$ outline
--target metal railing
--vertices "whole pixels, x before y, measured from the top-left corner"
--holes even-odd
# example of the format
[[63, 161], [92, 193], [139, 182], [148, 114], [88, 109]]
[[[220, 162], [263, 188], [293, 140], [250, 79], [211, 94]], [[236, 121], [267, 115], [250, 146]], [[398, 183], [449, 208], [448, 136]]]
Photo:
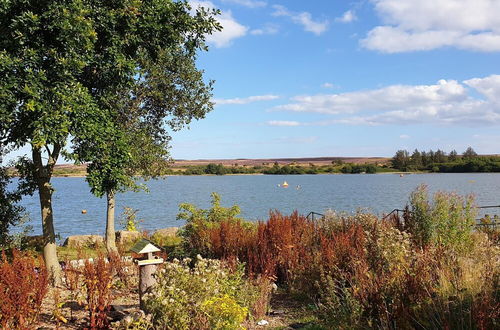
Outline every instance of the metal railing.
[[[482, 218], [476, 219], [476, 225], [475, 223], [476, 228], [481, 228], [479, 227], [495, 229], [500, 228], [500, 221], [493, 218], [490, 220], [497, 220], [490, 223], [485, 223], [481, 222], [486, 218], [484, 217]], [[410, 209], [394, 209], [382, 218], [384, 220], [391, 216], [395, 216], [399, 218], [404, 215], [405, 212], [411, 213]], [[312, 211], [305, 217], [308, 219], [313, 221], [317, 218], [324, 218], [326, 215], [316, 212]], [[476, 207], [479, 209], [500, 208], [500, 205], [488, 205], [486, 206], [482, 206]]]
[[320, 219], [325, 217], [325, 215], [317, 212], [312, 211], [305, 217], [309, 220], [310, 220], [314, 221], [315, 219], [315, 215], [319, 216]]

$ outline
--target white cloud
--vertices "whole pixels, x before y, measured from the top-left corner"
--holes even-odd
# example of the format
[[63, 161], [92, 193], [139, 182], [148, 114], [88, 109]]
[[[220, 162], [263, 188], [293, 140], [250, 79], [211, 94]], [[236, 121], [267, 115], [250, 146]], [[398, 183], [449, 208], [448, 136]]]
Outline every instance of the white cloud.
[[335, 85], [331, 83], [327, 82], [324, 83], [320, 86], [323, 88], [325, 88], [330, 89], [335, 87]]
[[[466, 80], [461, 83], [454, 80], [441, 80], [435, 85], [395, 85], [373, 90], [350, 92], [346, 93], [297, 96], [293, 98], [291, 103], [278, 106], [273, 109], [297, 112], [313, 112], [336, 116], [335, 118], [313, 123], [304, 123], [304, 125], [322, 125], [341, 124], [360, 125], [407, 124], [427, 123], [469, 126], [478, 125], [500, 125], [500, 75], [493, 75], [483, 78], [477, 78]], [[481, 97], [472, 96], [471, 89], [475, 90]]]
[[342, 16], [335, 19], [335, 21], [343, 23], [349, 23], [354, 21], [357, 20], [357, 16], [356, 16], [354, 11], [352, 10], [347, 10]]
[[[231, 11], [222, 11], [220, 16], [215, 17], [222, 26], [222, 31], [217, 31], [210, 35], [206, 35], [207, 42], [212, 43], [215, 47], [220, 48], [229, 46], [235, 38], [236, 39], [244, 36], [248, 33], [249, 28], [237, 22], [233, 17]], [[208, 9], [212, 9], [216, 8], [212, 2], [208, 1], [203, 1], [191, 0], [189, 2], [193, 9], [194, 10], [200, 7], [203, 7]]]
[[268, 121], [267, 124], [271, 126], [293, 127], [302, 125], [300, 124], [302, 123], [295, 121], [279, 121], [276, 120], [272, 121]]
[[269, 95], [248, 96], [250, 97], [242, 98], [220, 99], [214, 99], [213, 102], [214, 102], [218, 105], [235, 104], [240, 105], [261, 101], [265, 101], [274, 100], [279, 98], [279, 96], [275, 95], [267, 94]]
[[375, 10], [382, 20], [384, 25], [376, 27], [370, 31], [365, 39], [361, 40], [361, 44], [366, 48], [383, 52], [390, 53], [413, 51], [422, 51], [445, 47], [452, 47], [477, 51], [488, 52], [500, 51], [500, 1], [496, 0], [391, 0], [370, 0], [375, 6]]
[[258, 8], [267, 6], [267, 2], [263, 1], [251, 0], [222, 0], [223, 3], [231, 3], [236, 4], [250, 8]]
[[250, 34], [255, 35], [269, 35], [278, 33], [279, 29], [277, 25], [273, 24], [267, 24], [262, 27], [263, 28], [254, 29], [250, 31]]
[[405, 134], [402, 134], [398, 137], [401, 139], [409, 139], [410, 137], [410, 136]]
[[311, 32], [316, 35], [320, 35], [327, 30], [328, 26], [328, 20], [318, 21], [313, 19], [311, 14], [308, 12], [295, 13], [290, 11], [285, 7], [281, 5], [272, 5], [275, 10], [273, 14], [275, 16], [282, 16], [289, 17], [294, 23], [302, 25], [305, 31]]

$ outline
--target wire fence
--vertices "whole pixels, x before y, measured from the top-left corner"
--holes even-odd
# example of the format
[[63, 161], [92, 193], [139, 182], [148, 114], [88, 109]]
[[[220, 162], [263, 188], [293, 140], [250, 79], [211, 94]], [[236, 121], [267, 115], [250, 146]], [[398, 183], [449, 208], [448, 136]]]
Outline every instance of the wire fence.
[[[485, 216], [476, 219], [476, 225], [475, 223], [476, 228], [500, 229], [500, 217], [497, 215], [491, 216], [485, 213]], [[405, 214], [407, 216], [412, 212], [407, 208], [403, 209], [394, 209], [383, 217], [384, 220], [392, 216], [400, 218], [405, 218]], [[317, 212], [312, 211], [305, 217], [308, 219], [314, 221], [319, 218], [320, 219], [325, 217], [325, 215]], [[476, 208], [480, 209], [500, 209], [500, 205], [488, 205], [484, 206], [480, 206]]]

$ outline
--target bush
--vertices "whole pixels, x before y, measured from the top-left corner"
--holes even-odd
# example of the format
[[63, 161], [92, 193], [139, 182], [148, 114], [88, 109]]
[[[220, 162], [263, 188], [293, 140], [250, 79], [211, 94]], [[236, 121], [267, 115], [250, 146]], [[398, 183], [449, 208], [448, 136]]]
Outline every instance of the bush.
[[193, 260], [187, 258], [182, 261], [175, 260], [170, 263], [166, 263], [164, 268], [157, 275], [157, 282], [150, 292], [144, 295], [145, 308], [153, 315], [153, 322], [157, 328], [166, 329], [206, 329], [210, 328], [221, 329], [233, 329], [241, 323], [259, 300], [261, 292], [259, 287], [249, 282], [244, 279], [244, 270], [241, 264], [233, 270], [220, 261], [207, 259], [198, 256], [193, 268], [189, 267]]
[[35, 324], [39, 315], [42, 302], [48, 290], [48, 275], [43, 260], [34, 258], [27, 254], [14, 250], [12, 254], [12, 261], [7, 260], [5, 253], [3, 253], [0, 262], [0, 324], [2, 329], [25, 329]]
[[426, 185], [421, 185], [411, 194], [410, 201], [410, 214], [406, 227], [417, 243], [421, 246], [425, 246], [430, 244], [441, 245], [447, 248], [456, 249], [461, 251], [465, 251], [471, 247], [472, 240], [471, 236], [477, 214], [477, 210], [474, 204], [474, 199], [471, 195], [464, 197], [458, 195], [454, 193], [440, 192], [435, 193], [433, 204], [429, 200], [428, 191]]
[[318, 221], [311, 221], [295, 212], [288, 216], [272, 211], [267, 222], [259, 222], [255, 227], [230, 217], [215, 217], [217, 221], [209, 221], [207, 216], [197, 217], [200, 221], [187, 232], [187, 240], [203, 240], [203, 251], [211, 256], [233, 262], [240, 260], [246, 264], [247, 273], [251, 278], [272, 279], [293, 293], [299, 293], [317, 304], [319, 315], [327, 328], [390, 328], [475, 328], [482, 329], [497, 328], [500, 315], [500, 271], [499, 248], [484, 234], [472, 230], [476, 213], [472, 196], [462, 197], [452, 193], [435, 193], [432, 203], [429, 199], [426, 187], [421, 185], [410, 197], [410, 205], [404, 219], [379, 220], [376, 216], [360, 212], [354, 215], [330, 213]]
[[229, 208], [222, 207], [220, 204], [220, 196], [214, 192], [210, 195], [212, 196], [211, 208], [207, 210], [197, 208], [194, 204], [182, 203], [179, 208], [181, 212], [177, 216], [177, 220], [185, 220], [186, 224], [180, 232], [179, 235], [184, 238], [184, 247], [185, 251], [189, 251], [193, 257], [200, 253], [205, 256], [210, 255], [211, 247], [211, 241], [208, 234], [211, 229], [219, 226], [222, 221], [228, 221], [237, 223], [243, 221], [236, 216], [240, 213], [240, 208], [236, 205]]
[[107, 262], [103, 255], [100, 255], [91, 262], [89, 259], [85, 260], [83, 278], [87, 294], [87, 308], [89, 312], [89, 325], [90, 329], [109, 329], [109, 321], [107, 315], [110, 309], [112, 300], [111, 291], [111, 287], [113, 276], [112, 264]]
[[240, 306], [233, 297], [226, 294], [225, 295], [216, 297], [209, 299], [202, 303], [201, 308], [208, 316], [211, 329], [223, 329], [227, 330], [238, 329], [244, 329], [241, 325], [246, 318], [248, 312], [248, 308]]

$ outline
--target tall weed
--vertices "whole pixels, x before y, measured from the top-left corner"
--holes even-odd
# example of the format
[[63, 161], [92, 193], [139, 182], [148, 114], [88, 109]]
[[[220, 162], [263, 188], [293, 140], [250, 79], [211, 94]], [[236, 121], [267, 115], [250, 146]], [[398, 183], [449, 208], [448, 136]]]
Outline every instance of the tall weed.
[[27, 329], [35, 324], [39, 315], [42, 302], [48, 290], [48, 275], [42, 259], [40, 258], [36, 259], [28, 254], [13, 250], [11, 260], [8, 260], [5, 253], [3, 251], [0, 261], [0, 324], [2, 329]]
[[89, 312], [89, 325], [90, 329], [105, 329], [109, 328], [108, 313], [110, 309], [112, 300], [111, 292], [111, 288], [113, 276], [113, 271], [111, 263], [106, 262], [105, 257], [101, 254], [91, 262], [89, 259], [85, 260], [83, 278], [87, 296], [87, 308]]

